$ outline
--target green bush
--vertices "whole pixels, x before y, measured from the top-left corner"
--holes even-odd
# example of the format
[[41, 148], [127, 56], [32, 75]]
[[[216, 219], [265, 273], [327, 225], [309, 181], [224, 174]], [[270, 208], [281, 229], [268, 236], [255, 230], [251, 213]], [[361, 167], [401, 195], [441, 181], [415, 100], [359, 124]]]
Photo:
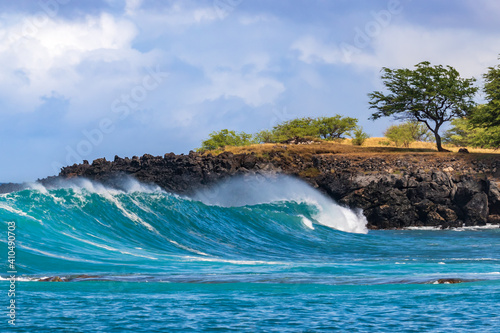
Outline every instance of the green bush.
[[[497, 149], [500, 141], [500, 126], [478, 127], [470, 122], [468, 118], [461, 118], [450, 121], [453, 127], [446, 131], [443, 136], [443, 142], [459, 147], [469, 147], [492, 148]], [[480, 109], [482, 106], [478, 106]]]
[[209, 139], [202, 142], [202, 147], [198, 149], [198, 151], [213, 150], [225, 147], [226, 146], [242, 146], [249, 145], [256, 142], [252, 139], [252, 135], [244, 132], [236, 133], [238, 132], [227, 130], [229, 129], [224, 129], [217, 132], [213, 132], [209, 135]]
[[352, 136], [353, 131], [357, 129], [357, 118], [343, 117], [339, 115], [331, 117], [320, 117], [316, 118], [304, 117], [285, 121], [275, 126], [270, 130], [263, 130], [253, 135], [242, 132], [238, 133], [225, 129], [218, 132], [211, 133], [208, 139], [202, 142], [202, 147], [198, 151], [212, 150], [219, 149], [226, 146], [242, 146], [254, 143], [274, 143], [288, 140], [296, 137], [305, 138], [309, 138], [314, 141], [322, 139], [331, 140], [341, 139], [343, 135]]
[[273, 132], [269, 130], [262, 130], [254, 135], [254, 141], [257, 143], [273, 143], [277, 142], [276, 138]]
[[425, 124], [413, 121], [412, 121], [397, 125], [393, 125], [386, 129], [384, 136], [396, 144], [397, 147], [402, 146], [408, 148], [411, 143], [415, 141], [430, 141], [432, 137], [431, 133], [428, 129]]
[[362, 146], [365, 141], [369, 138], [369, 135], [363, 131], [362, 127], [358, 126], [353, 132], [354, 136], [352, 140], [352, 143], [353, 145]]

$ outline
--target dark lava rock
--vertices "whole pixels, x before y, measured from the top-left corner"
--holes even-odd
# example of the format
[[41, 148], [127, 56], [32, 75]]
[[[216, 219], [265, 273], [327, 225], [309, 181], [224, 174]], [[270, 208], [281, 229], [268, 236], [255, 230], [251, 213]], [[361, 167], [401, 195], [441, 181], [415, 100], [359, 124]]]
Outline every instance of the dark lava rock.
[[444, 279], [439, 279], [433, 282], [435, 284], [456, 284], [461, 283], [468, 282], [468, 281], [460, 279], [452, 278], [448, 278]]
[[18, 191], [22, 190], [27, 187], [26, 186], [22, 184], [12, 183], [6, 183], [4, 184], [0, 184], [0, 194], [9, 193]]
[[60, 278], [59, 276], [54, 276], [56, 277], [49, 277], [41, 279], [37, 280], [39, 281], [42, 282], [65, 282], [66, 280]]
[[[251, 174], [262, 175], [281, 173], [301, 178], [342, 205], [362, 210], [368, 221], [368, 227], [374, 229], [397, 229], [415, 226], [434, 226], [443, 228], [482, 225], [500, 220], [500, 188], [494, 175], [500, 168], [500, 160], [494, 159], [470, 160], [471, 156], [458, 156], [438, 157], [431, 155], [428, 159], [419, 154], [408, 154], [393, 158], [386, 156], [366, 156], [326, 154], [297, 154], [278, 149], [268, 152], [265, 157], [253, 154], [235, 154], [227, 152], [217, 155], [204, 155], [192, 151], [187, 155], [166, 154], [162, 156], [145, 155], [141, 157], [123, 158], [115, 156], [114, 160], [96, 159], [91, 163], [75, 164], [62, 169], [58, 177], [40, 180], [45, 185], [54, 183], [58, 180], [79, 177], [96, 180], [110, 186], [119, 187], [122, 176], [132, 177], [146, 184], [156, 184], [168, 192], [184, 195], [189, 195], [197, 191], [209, 188], [218, 182], [234, 176]], [[293, 143], [302, 143], [294, 138]], [[495, 170], [488, 174], [486, 170]]]

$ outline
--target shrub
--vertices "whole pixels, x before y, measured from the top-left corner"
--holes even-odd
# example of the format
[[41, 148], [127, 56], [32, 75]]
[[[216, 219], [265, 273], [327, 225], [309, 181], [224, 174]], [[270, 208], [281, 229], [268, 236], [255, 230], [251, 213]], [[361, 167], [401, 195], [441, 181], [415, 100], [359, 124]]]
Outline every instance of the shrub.
[[273, 143], [277, 142], [275, 136], [272, 131], [268, 130], [262, 130], [254, 135], [254, 141], [257, 143]]
[[251, 144], [255, 142], [252, 139], [252, 135], [247, 133], [243, 132], [238, 133], [234, 131], [230, 131], [226, 129], [224, 129], [217, 132], [213, 132], [209, 135], [209, 139], [202, 142], [202, 147], [198, 149], [198, 151], [213, 150], [225, 147], [226, 146], [243, 146]]
[[352, 140], [352, 144], [354, 145], [361, 146], [369, 137], [369, 135], [363, 131], [362, 127], [358, 126], [353, 132], [354, 136]]
[[415, 141], [429, 141], [432, 136], [430, 132], [427, 128], [425, 124], [419, 123], [414, 121], [410, 121], [402, 124], [397, 125], [393, 125], [386, 129], [384, 136], [388, 138], [391, 141], [395, 143], [397, 147], [401, 146], [408, 148], [411, 143]]

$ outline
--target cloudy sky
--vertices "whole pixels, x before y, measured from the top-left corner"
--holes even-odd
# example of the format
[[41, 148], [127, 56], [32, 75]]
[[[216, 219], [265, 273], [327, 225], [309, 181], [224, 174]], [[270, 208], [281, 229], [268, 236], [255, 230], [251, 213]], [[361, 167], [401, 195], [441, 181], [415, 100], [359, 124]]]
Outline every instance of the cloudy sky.
[[294, 117], [342, 114], [356, 118], [371, 136], [381, 136], [391, 119], [369, 121], [368, 93], [381, 88], [380, 67], [411, 67], [421, 61], [454, 66], [465, 77], [474, 76], [480, 80], [487, 67], [498, 64], [500, 51], [500, 0], [157, 0], [39, 0], [2, 1], [0, 5], [0, 182], [32, 181], [58, 172], [61, 166], [104, 157], [108, 159], [144, 154], [185, 153], [200, 146], [200, 142], [212, 131], [226, 128], [253, 133]]

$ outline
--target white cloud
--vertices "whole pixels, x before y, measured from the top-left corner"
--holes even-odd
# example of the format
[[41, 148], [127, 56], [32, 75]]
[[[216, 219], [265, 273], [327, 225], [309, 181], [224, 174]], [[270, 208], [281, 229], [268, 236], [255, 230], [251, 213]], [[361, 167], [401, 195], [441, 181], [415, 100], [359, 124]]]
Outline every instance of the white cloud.
[[477, 0], [475, 1], [469, 1], [464, 3], [469, 7], [469, 12], [472, 13], [471, 17], [477, 17], [481, 23], [497, 23], [500, 15], [500, 2], [497, 0]]
[[450, 65], [458, 69], [462, 76], [468, 77], [473, 76], [479, 78], [486, 68], [496, 63], [500, 41], [500, 36], [492, 34], [487, 34], [477, 31], [462, 29], [427, 29], [422, 27], [408, 26], [392, 26], [387, 28], [382, 35], [373, 42], [373, 52], [364, 52], [353, 57], [353, 61], [357, 66], [372, 68], [379, 70], [382, 66], [389, 67], [411, 67], [419, 62], [427, 60], [434, 64]]
[[285, 89], [284, 85], [280, 82], [274, 79], [255, 74], [245, 75], [235, 72], [218, 72], [210, 74], [211, 83], [201, 89], [201, 91], [195, 95], [198, 102], [202, 102], [205, 100], [215, 100], [221, 98], [237, 97], [243, 99], [246, 104], [256, 107], [273, 102]]
[[132, 16], [134, 15], [136, 11], [140, 8], [143, 2], [143, 0], [126, 0], [125, 11], [127, 15]]
[[260, 14], [258, 15], [251, 15], [253, 16], [247, 15], [241, 15], [239, 18], [239, 22], [243, 25], [252, 25], [266, 23], [275, 22], [279, 19], [275, 17], [268, 14]]
[[221, 19], [220, 18], [215, 7], [211, 6], [201, 6], [190, 1], [185, 1], [181, 2], [175, 2], [170, 6], [159, 9], [156, 11], [147, 10], [136, 7], [132, 10], [128, 10], [127, 14], [134, 19], [134, 21], [139, 23], [143, 32], [152, 36], [156, 36], [173, 32], [180, 33], [193, 26], [210, 23]]
[[462, 29], [433, 29], [408, 25], [392, 25], [387, 27], [377, 36], [373, 38], [363, 47], [356, 47], [354, 43], [350, 44], [343, 42], [329, 44], [322, 42], [316, 38], [309, 36], [299, 39], [292, 44], [291, 48], [299, 51], [299, 59], [305, 63], [348, 64], [360, 69], [366, 69], [377, 72], [383, 67], [397, 68], [402, 67], [412, 67], [419, 62], [427, 60], [434, 64], [450, 65], [458, 69], [462, 76], [468, 77], [472, 76], [479, 78], [488, 66], [496, 64], [500, 37], [496, 34], [486, 34], [482, 31]]
[[[215, 34], [211, 35], [212, 40], [199, 47], [198, 32], [189, 30], [190, 26], [212, 22], [222, 22], [217, 16], [215, 8], [195, 6], [188, 2], [176, 2], [171, 6], [154, 11], [144, 9], [142, 1], [128, 0], [123, 17], [104, 13], [99, 16], [86, 16], [72, 22], [57, 18], [48, 18], [31, 33], [21, 36], [25, 22], [33, 21], [33, 17], [25, 16], [22, 20], [0, 27], [0, 61], [10, 65], [0, 68], [0, 100], [16, 108], [3, 108], [0, 112], [34, 112], [43, 102], [42, 97], [56, 95], [68, 100], [70, 112], [64, 117], [73, 123], [96, 121], [110, 113], [112, 102], [123, 94], [129, 93], [131, 88], [139, 83], [145, 75], [145, 68], [167, 63], [173, 59], [179, 59], [196, 69], [205, 76], [174, 91], [176, 85], [169, 85], [171, 91], [163, 91], [177, 106], [236, 97], [252, 107], [274, 102], [285, 89], [285, 85], [269, 73], [271, 56], [260, 49], [253, 50], [254, 46], [238, 34], [219, 36]], [[171, 44], [156, 43], [151, 51], [141, 52], [132, 46], [140, 31], [140, 38], [149, 38], [148, 29], [154, 27], [162, 40], [170, 38]], [[173, 114], [175, 110], [158, 106], [159, 98], [148, 98], [141, 107], [162, 110], [153, 112]], [[249, 33], [258, 35], [253, 27], [247, 27]], [[230, 41], [234, 38], [242, 47], [237, 47]], [[220, 28], [215, 25], [207, 25], [207, 29]], [[190, 118], [183, 117], [182, 124], [188, 122]], [[182, 36], [176, 36], [183, 29]]]
[[312, 36], [306, 36], [297, 40], [292, 44], [291, 49], [296, 50], [300, 53], [299, 58], [302, 61], [309, 64], [316, 62], [323, 62], [329, 64], [334, 64], [342, 62], [343, 56], [339, 48], [334, 45], [329, 45], [322, 42], [318, 40]]
[[[64, 20], [49, 19], [29, 34], [21, 35], [24, 24], [33, 18], [29, 17], [18, 24], [4, 27], [0, 30], [0, 61], [9, 65], [0, 67], [0, 98], [16, 106], [18, 112], [29, 112], [34, 110], [41, 104], [41, 97], [56, 93], [70, 99], [73, 109], [78, 109], [78, 102], [94, 101], [103, 95], [121, 87], [129, 89], [129, 85], [143, 75], [142, 70], [143, 66], [154, 66], [154, 54], [142, 54], [132, 48], [131, 44], [137, 33], [136, 26], [129, 21], [104, 14], [98, 17], [88, 16], [80, 21], [69, 22]], [[88, 116], [97, 111], [95, 107], [84, 111]], [[108, 76], [99, 76], [106, 71]]]

